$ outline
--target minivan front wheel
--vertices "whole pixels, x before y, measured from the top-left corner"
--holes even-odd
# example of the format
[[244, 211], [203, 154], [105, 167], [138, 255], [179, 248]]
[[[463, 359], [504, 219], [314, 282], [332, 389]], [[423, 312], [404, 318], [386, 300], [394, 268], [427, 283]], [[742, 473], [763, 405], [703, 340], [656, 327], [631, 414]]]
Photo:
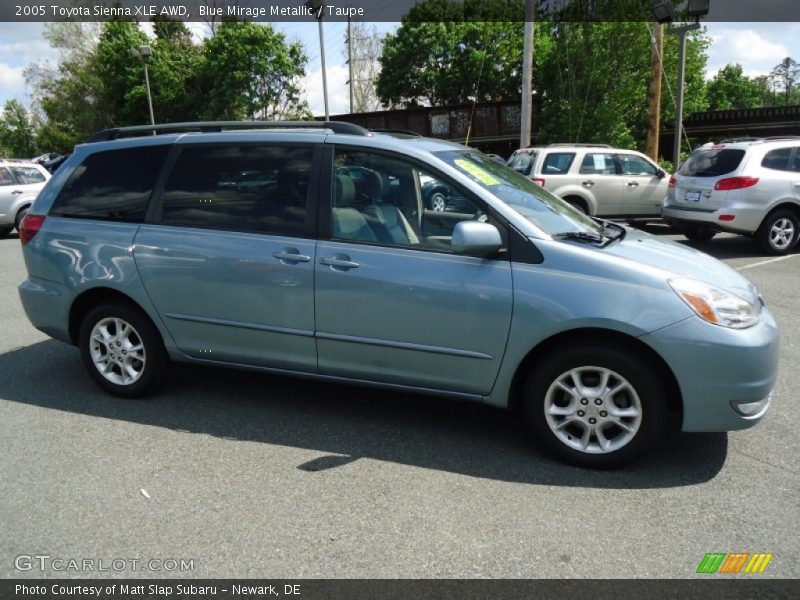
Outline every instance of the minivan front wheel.
[[160, 378], [167, 360], [166, 352], [156, 329], [138, 310], [122, 303], [115, 302], [98, 306], [87, 314], [80, 328], [79, 343], [83, 363], [90, 375], [101, 388], [115, 395], [131, 398], [141, 396], [150, 390]]
[[646, 362], [627, 349], [599, 346], [575, 347], [547, 358], [531, 372], [524, 387], [522, 408], [528, 425], [536, 440], [561, 459], [577, 466], [597, 468], [612, 468], [628, 464], [652, 448], [662, 437], [666, 418], [666, 401], [658, 373]]
[[785, 254], [791, 251], [797, 245], [800, 234], [800, 221], [794, 213], [788, 210], [779, 210], [771, 214], [764, 220], [757, 233], [757, 238], [761, 246], [768, 252], [772, 254]]

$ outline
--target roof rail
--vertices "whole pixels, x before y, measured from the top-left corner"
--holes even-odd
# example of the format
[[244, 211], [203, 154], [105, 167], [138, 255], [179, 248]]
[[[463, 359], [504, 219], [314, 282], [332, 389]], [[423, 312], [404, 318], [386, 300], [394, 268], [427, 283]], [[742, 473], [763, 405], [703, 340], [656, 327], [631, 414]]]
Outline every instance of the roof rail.
[[792, 140], [796, 140], [800, 139], [800, 136], [785, 135], [783, 136], [771, 136], [760, 138], [764, 141], [773, 141]]
[[763, 141], [767, 138], [758, 137], [754, 137], [743, 136], [743, 137], [726, 139], [714, 143], [721, 144], [725, 144], [747, 142], [758, 142]]
[[397, 134], [418, 137], [424, 137], [421, 133], [411, 130], [403, 129], [371, 129], [369, 130], [375, 133], [392, 134]]
[[365, 136], [372, 135], [368, 130], [352, 123], [337, 121], [202, 121], [198, 122], [185, 122], [112, 128], [100, 131], [88, 139], [87, 143], [115, 140], [127, 134], [146, 134], [192, 132], [219, 132], [229, 130], [291, 129], [326, 129], [335, 133]]
[[613, 147], [607, 144], [583, 143], [552, 143], [546, 147], [588, 147], [611, 148]]

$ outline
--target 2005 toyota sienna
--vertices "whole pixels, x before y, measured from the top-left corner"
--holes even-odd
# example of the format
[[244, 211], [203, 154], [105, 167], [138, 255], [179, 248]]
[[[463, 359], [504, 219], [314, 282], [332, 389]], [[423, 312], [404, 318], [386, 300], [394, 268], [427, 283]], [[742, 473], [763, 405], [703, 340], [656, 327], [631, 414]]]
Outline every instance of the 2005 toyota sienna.
[[[751, 427], [767, 412], [777, 374], [778, 328], [753, 283], [708, 255], [624, 226], [583, 215], [521, 175], [467, 146], [409, 135], [372, 133], [350, 123], [198, 123], [105, 130], [78, 147], [41, 193], [22, 223], [20, 235], [28, 276], [18, 290], [32, 325], [53, 337], [78, 346], [88, 374], [109, 393], [132, 398], [150, 391], [172, 361], [231, 366], [466, 399], [518, 411], [535, 439], [567, 462], [590, 467], [620, 466], [650, 449], [673, 422], [685, 431], [725, 431]], [[439, 180], [463, 196], [457, 210], [433, 211], [424, 204], [420, 181]]]

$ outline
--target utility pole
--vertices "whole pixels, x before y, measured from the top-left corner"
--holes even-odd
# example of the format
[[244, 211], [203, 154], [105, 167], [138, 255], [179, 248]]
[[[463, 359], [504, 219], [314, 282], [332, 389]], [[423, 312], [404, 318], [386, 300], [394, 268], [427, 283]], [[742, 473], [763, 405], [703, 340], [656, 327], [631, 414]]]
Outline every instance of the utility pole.
[[648, 129], [646, 153], [653, 161], [658, 162], [660, 139], [660, 115], [663, 69], [663, 31], [661, 23], [654, 23], [651, 53], [651, 79], [647, 97], [648, 103]]
[[319, 30], [320, 52], [321, 67], [322, 73], [325, 121], [329, 121], [329, 111], [326, 66], [324, 41], [323, 24], [322, 20], [325, 7], [322, 0], [307, 0], [303, 5], [314, 12], [314, 16], [318, 23]]
[[349, 106], [351, 115], [354, 111], [354, 92], [353, 85], [354, 87], [353, 72], [353, 55], [352, 32], [351, 19], [348, 14], [347, 33], [348, 59], [348, 74], [349, 96]]
[[535, 0], [526, 0], [525, 5], [524, 43], [523, 50], [523, 74], [521, 108], [521, 121], [520, 146], [524, 148], [530, 146], [531, 139], [532, 117], [532, 79], [534, 44], [534, 38]]
[[686, 37], [688, 33], [701, 27], [699, 23], [677, 26], [672, 26], [667, 30], [669, 34], [678, 35], [679, 47], [677, 85], [676, 110], [674, 134], [673, 163], [676, 172], [680, 164], [680, 152], [682, 143], [683, 129], [683, 114], [685, 79]]

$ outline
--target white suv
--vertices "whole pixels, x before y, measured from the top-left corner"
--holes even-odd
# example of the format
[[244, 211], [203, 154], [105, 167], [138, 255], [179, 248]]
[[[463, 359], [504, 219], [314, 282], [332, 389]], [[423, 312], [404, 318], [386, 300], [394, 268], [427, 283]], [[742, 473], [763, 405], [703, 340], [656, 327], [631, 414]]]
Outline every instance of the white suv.
[[707, 144], [696, 150], [685, 162], [669, 183], [669, 192], [664, 202], [662, 213], [665, 220], [678, 226], [687, 238], [696, 241], [709, 241], [718, 230], [754, 236], [767, 252], [774, 254], [784, 254], [792, 251], [800, 237], [800, 138], [766, 138]]
[[585, 213], [598, 216], [624, 218], [660, 218], [662, 202], [667, 192], [667, 174], [645, 155], [635, 151], [613, 148], [607, 145], [573, 144], [552, 144], [548, 146], [523, 148], [514, 152], [507, 162], [509, 166]]
[[50, 178], [50, 173], [40, 165], [32, 162], [14, 159], [0, 159], [0, 236], [5, 236], [15, 228], [19, 229], [19, 224], [30, 206], [46, 183]]

